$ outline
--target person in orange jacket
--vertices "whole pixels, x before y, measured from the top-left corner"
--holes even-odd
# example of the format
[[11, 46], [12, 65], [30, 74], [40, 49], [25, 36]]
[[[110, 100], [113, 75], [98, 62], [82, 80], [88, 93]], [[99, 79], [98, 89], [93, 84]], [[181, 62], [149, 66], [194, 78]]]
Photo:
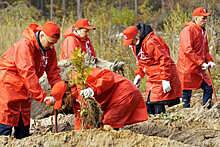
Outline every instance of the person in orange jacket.
[[38, 103], [46, 102], [47, 105], [53, 105], [56, 100], [52, 97], [46, 97], [47, 93], [43, 91], [39, 82], [39, 78], [43, 75], [44, 71], [47, 73], [47, 77], [49, 82], [51, 86], [60, 81], [61, 81], [61, 77], [59, 73], [60, 69], [57, 65], [57, 60], [54, 45], [59, 40], [60, 36], [60, 28], [54, 22], [48, 21], [44, 26], [40, 26], [36, 24], [32, 24], [25, 30], [23, 34], [24, 38], [23, 38], [9, 48], [4, 54], [1, 58], [0, 65], [0, 102], [1, 100], [0, 109], [0, 135], [11, 135], [13, 126], [15, 131], [14, 136], [19, 139], [29, 136], [30, 119], [31, 101], [32, 96]]
[[73, 56], [73, 52], [74, 52], [76, 48], [81, 47], [81, 50], [86, 53], [91, 53], [92, 56], [96, 57], [96, 54], [94, 49], [88, 36], [91, 29], [95, 30], [96, 28], [91, 26], [88, 19], [79, 19], [74, 25], [70, 27], [65, 31], [63, 35], [64, 35], [65, 39], [62, 45], [59, 59], [61, 60], [70, 58]]
[[[205, 31], [205, 27], [207, 20], [207, 16], [210, 16], [211, 14], [206, 12], [206, 10], [202, 7], [198, 7], [200, 8], [196, 8], [193, 12], [194, 20], [185, 24], [185, 28], [181, 31], [180, 35], [179, 56], [178, 54], [177, 68], [181, 83], [182, 89], [182, 100], [184, 103], [183, 107], [186, 108], [190, 108], [190, 101], [192, 90], [196, 90], [197, 89], [202, 88], [204, 92], [203, 95], [203, 105], [205, 105], [208, 101], [212, 99], [212, 94], [213, 92], [210, 80], [209, 80], [205, 71], [208, 67], [214, 68], [215, 67], [215, 63], [214, 63], [212, 58], [209, 53], [209, 50], [207, 37]], [[211, 100], [210, 102], [207, 108], [211, 108]]]
[[171, 59], [169, 49], [168, 47], [162, 39], [156, 35], [150, 25], [143, 23], [139, 23], [136, 27], [134, 26], [127, 27], [123, 32], [125, 39], [123, 43], [124, 46], [129, 46], [131, 47], [136, 58], [138, 62], [137, 65], [137, 70], [135, 73], [134, 85], [138, 87], [140, 86], [140, 82], [146, 73], [147, 78], [146, 89], [146, 98], [145, 100], [147, 107], [148, 114], [158, 114], [166, 112], [165, 105], [171, 106], [180, 103], [181, 91], [181, 87], [180, 82], [177, 71], [176, 66], [173, 60]]
[[[133, 83], [126, 78], [120, 75], [105, 69], [92, 68], [92, 73], [88, 77], [86, 84], [88, 88], [84, 90], [81, 90], [80, 86], [76, 86], [71, 88], [72, 97], [75, 99], [72, 104], [75, 115], [74, 128], [75, 130], [79, 130], [81, 125], [80, 124], [79, 116], [80, 104], [80, 95], [84, 95], [86, 97], [94, 96], [96, 100], [100, 105], [103, 112], [104, 117], [103, 121], [104, 125], [109, 125], [117, 130], [125, 125], [129, 125], [140, 122], [148, 120], [148, 116], [146, 106], [143, 98], [139, 89], [135, 87]], [[60, 82], [52, 88], [50, 95], [54, 97], [56, 100], [54, 108], [57, 109], [61, 106], [63, 94], [64, 94], [66, 89], [66, 85], [64, 82]], [[74, 71], [72, 71], [73, 76], [78, 74]]]

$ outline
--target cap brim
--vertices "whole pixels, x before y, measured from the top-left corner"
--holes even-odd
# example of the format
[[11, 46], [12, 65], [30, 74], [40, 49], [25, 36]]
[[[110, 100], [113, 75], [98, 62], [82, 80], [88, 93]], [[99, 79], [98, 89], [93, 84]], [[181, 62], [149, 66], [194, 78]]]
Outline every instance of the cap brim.
[[43, 26], [39, 26], [35, 29], [40, 30], [44, 29], [43, 28]]
[[87, 29], [91, 29], [95, 30], [97, 28], [94, 27], [88, 26], [83, 28]]
[[132, 39], [126, 40], [124, 40], [123, 45], [124, 46], [128, 46], [132, 44], [133, 38]]
[[201, 16], [209, 16], [213, 14], [207, 13], [206, 13]]
[[56, 101], [54, 105], [54, 109], [59, 109], [61, 107], [62, 103], [62, 99], [57, 101]]

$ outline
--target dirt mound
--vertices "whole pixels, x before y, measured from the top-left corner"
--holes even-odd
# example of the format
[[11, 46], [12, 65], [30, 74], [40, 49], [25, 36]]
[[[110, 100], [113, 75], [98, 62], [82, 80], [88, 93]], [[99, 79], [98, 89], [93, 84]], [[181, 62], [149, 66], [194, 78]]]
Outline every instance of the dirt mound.
[[78, 131], [71, 131], [63, 132], [55, 134], [51, 133], [48, 133], [42, 136], [43, 135], [41, 135], [30, 137], [25, 138], [21, 140], [17, 140], [11, 137], [0, 137], [0, 143], [5, 146], [7, 147], [18, 146], [16, 147], [27, 146], [63, 146], [67, 147], [80, 146], [84, 147], [95, 146], [105, 147], [112, 146], [127, 146], [125, 147], [134, 146], [147, 146], [151, 147], [168, 146], [190, 146], [188, 145], [184, 145], [183, 143], [176, 141], [164, 138], [143, 135], [141, 134], [137, 134], [129, 130], [122, 130], [118, 131], [112, 130], [92, 129], [94, 130]]
[[[139, 134], [143, 134], [149, 136], [156, 136], [166, 138], [195, 146], [208, 146], [206, 147], [215, 146], [219, 146], [220, 142], [220, 102], [215, 103], [211, 109], [204, 108], [201, 104], [201, 90], [194, 92], [192, 103], [193, 107], [186, 109], [179, 108], [176, 106], [170, 107], [172, 108], [167, 108], [167, 111], [171, 111], [165, 118], [161, 115], [150, 116], [148, 121], [141, 123], [129, 126], [124, 127], [123, 129], [128, 129], [133, 131]], [[183, 119], [177, 119], [181, 117]], [[218, 97], [220, 96], [218, 93]]]
[[6, 136], [0, 136], [0, 144], [7, 147], [18, 146], [41, 146], [45, 147], [50, 146], [63, 146], [67, 147], [72, 146], [110, 146], [124, 146], [128, 147], [139, 146], [152, 146], [156, 147], [163, 146], [192, 146], [215, 147], [220, 145], [220, 103], [218, 102], [210, 109], [204, 108], [201, 104], [201, 91], [194, 91], [192, 98], [192, 108], [186, 109], [181, 108], [178, 106], [167, 108], [167, 116], [160, 115], [150, 116], [148, 121], [142, 122], [137, 124], [125, 126], [118, 131], [112, 130], [112, 128], [102, 129], [97, 129], [82, 131], [73, 131], [74, 114], [58, 114], [58, 133], [54, 135], [54, 116], [52, 115], [46, 118], [37, 120], [32, 118], [31, 123], [31, 128], [30, 130], [31, 136], [20, 140], [15, 139], [14, 137]]

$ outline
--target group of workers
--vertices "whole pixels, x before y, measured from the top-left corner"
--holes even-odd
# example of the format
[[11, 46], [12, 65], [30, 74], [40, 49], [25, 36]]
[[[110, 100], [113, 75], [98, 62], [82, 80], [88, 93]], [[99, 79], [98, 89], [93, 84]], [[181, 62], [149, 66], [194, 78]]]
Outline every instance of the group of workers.
[[[137, 60], [137, 69], [133, 83], [125, 77], [105, 69], [92, 68], [92, 72], [88, 77], [86, 82], [87, 88], [83, 89], [78, 85], [71, 87], [72, 101], [73, 109], [75, 114], [74, 129], [76, 130], [80, 129], [80, 121], [79, 117], [80, 103], [78, 99], [81, 95], [88, 97], [93, 96], [100, 105], [104, 116], [103, 121], [104, 125], [109, 125], [117, 130], [125, 125], [128, 125], [148, 120], [148, 114], [158, 114], [166, 112], [165, 105], [172, 106], [179, 103], [182, 96], [183, 108], [189, 108], [192, 90], [202, 88], [204, 92], [203, 95], [203, 106], [208, 102], [211, 109], [212, 87], [205, 71], [208, 68], [214, 68], [215, 64], [209, 53], [208, 41], [205, 31], [205, 27], [207, 20], [207, 16], [210, 16], [202, 6], [193, 10], [193, 15], [194, 19], [190, 23], [185, 23], [185, 27], [180, 34], [180, 43], [177, 67], [171, 58], [168, 46], [161, 38], [157, 36], [152, 28], [149, 24], [140, 23], [135, 26], [127, 27], [123, 32], [125, 39], [122, 45], [131, 47]], [[67, 89], [67, 84], [61, 80], [60, 69], [58, 66], [56, 52], [54, 46], [60, 38], [60, 29], [58, 25], [50, 21], [43, 26], [32, 24], [23, 32], [23, 38], [9, 48], [1, 58], [0, 63], [0, 135], [11, 135], [13, 126], [15, 138], [20, 139], [29, 136], [30, 122], [31, 98], [32, 96], [39, 104], [44, 102], [48, 105], [55, 105], [58, 109], [62, 102], [62, 98]], [[95, 30], [96, 28], [91, 26], [88, 19], [79, 19], [76, 23], [65, 31], [64, 35], [65, 39], [63, 42], [59, 59], [61, 60], [71, 58], [76, 48], [81, 47], [82, 52], [89, 53], [95, 57], [96, 55], [95, 51], [88, 36], [90, 30]], [[52, 87], [50, 95], [43, 91], [39, 82], [39, 79], [43, 74], [45, 70], [49, 83]], [[144, 100], [139, 89], [141, 79], [146, 75], [147, 80], [146, 87], [146, 98]], [[73, 76], [78, 74], [74, 71], [72, 71]]]

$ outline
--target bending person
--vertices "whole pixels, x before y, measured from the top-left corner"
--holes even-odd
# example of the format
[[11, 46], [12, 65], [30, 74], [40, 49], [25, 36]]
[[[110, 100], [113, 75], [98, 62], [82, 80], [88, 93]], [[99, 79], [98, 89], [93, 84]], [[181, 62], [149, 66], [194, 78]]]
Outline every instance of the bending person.
[[[91, 75], [88, 75], [87, 84], [88, 89], [81, 90], [79, 86], [74, 86], [76, 87], [71, 88], [72, 98], [72, 102], [73, 108], [75, 115], [74, 129], [79, 131], [80, 127], [79, 111], [80, 109], [80, 100], [76, 100], [80, 98], [80, 93], [84, 95], [93, 95], [97, 101], [100, 105], [103, 112], [104, 117], [103, 121], [104, 125], [109, 125], [117, 130], [125, 125], [129, 125], [140, 122], [148, 120], [147, 110], [143, 98], [139, 89], [134, 86], [133, 83], [126, 78], [120, 75], [105, 69], [92, 68], [92, 72]], [[66, 85], [63, 81], [58, 84], [52, 88], [51, 95], [58, 100], [55, 103], [55, 107], [58, 108], [60, 107], [63, 95], [66, 89]], [[77, 72], [72, 71], [73, 75], [77, 75]]]
[[60, 69], [57, 65], [57, 60], [54, 45], [59, 40], [60, 36], [60, 28], [53, 22], [49, 21], [43, 26], [39, 26], [36, 24], [32, 24], [25, 30], [23, 34], [24, 38], [23, 38], [16, 43], [7, 50], [2, 57], [0, 63], [0, 102], [1, 100], [0, 109], [0, 135], [11, 135], [13, 126], [15, 131], [14, 136], [19, 139], [29, 136], [30, 120], [31, 100], [32, 96], [38, 103], [46, 102], [47, 105], [52, 105], [56, 100], [52, 97], [46, 97], [47, 93], [43, 91], [39, 82], [39, 79], [46, 71], [48, 80], [51, 86], [60, 81], [61, 82]]

